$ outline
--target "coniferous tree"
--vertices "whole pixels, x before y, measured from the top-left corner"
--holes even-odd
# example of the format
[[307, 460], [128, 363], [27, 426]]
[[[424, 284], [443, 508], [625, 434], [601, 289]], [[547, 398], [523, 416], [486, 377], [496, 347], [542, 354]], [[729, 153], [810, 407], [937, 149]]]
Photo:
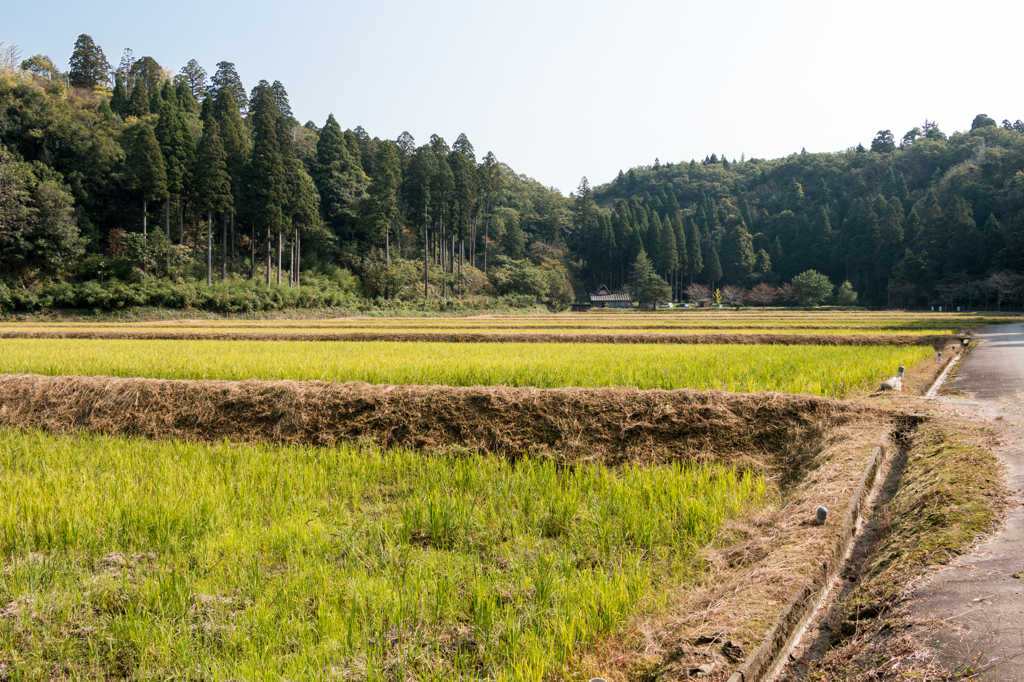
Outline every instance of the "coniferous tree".
[[204, 123], [216, 117], [214, 109], [214, 103], [212, 97], [208, 96], [202, 102], [199, 114], [199, 120]]
[[699, 277], [703, 270], [704, 266], [701, 238], [696, 222], [692, 219], [688, 222], [687, 237], [687, 274], [692, 284], [693, 277]]
[[115, 84], [109, 104], [112, 111], [123, 118], [128, 115], [129, 107], [129, 102], [126, 88], [121, 74], [117, 73], [115, 77]]
[[288, 94], [284, 86], [278, 79], [270, 87], [270, 92], [276, 104], [280, 114], [288, 119], [293, 120], [293, 115], [289, 100]]
[[195, 101], [200, 101], [206, 97], [209, 89], [208, 76], [205, 70], [195, 59], [192, 59], [181, 69], [180, 74], [184, 77], [184, 81], [188, 89], [190, 94]]
[[249, 109], [249, 102], [245, 89], [233, 63], [221, 61], [217, 65], [217, 69], [211, 80], [209, 92], [215, 101], [221, 91], [226, 91], [234, 101], [235, 107], [244, 115]]
[[702, 277], [713, 289], [715, 283], [721, 279], [723, 274], [722, 268], [718, 253], [713, 243], [708, 238], [702, 246], [702, 250], [706, 249], [707, 255], [702, 273]]
[[991, 266], [999, 262], [1001, 253], [1006, 246], [1006, 237], [1003, 228], [993, 213], [990, 212], [989, 216], [984, 225], [981, 232], [981, 245], [980, 254], [982, 262]]
[[659, 268], [666, 278], [677, 269], [679, 265], [677, 241], [670, 217], [667, 213], [662, 221], [661, 235], [659, 253]]
[[881, 298], [883, 290], [888, 292], [889, 276], [896, 261], [900, 255], [903, 238], [903, 223], [902, 206], [895, 196], [891, 202], [879, 195], [875, 200], [873, 209], [878, 221], [878, 229], [874, 252], [874, 260], [879, 298]]
[[248, 187], [250, 195], [251, 220], [254, 227], [254, 241], [257, 234], [265, 234], [267, 270], [265, 283], [270, 284], [271, 270], [271, 237], [283, 224], [283, 206], [285, 201], [286, 181], [283, 160], [281, 154], [277, 129], [278, 111], [271, 97], [260, 96], [253, 110], [254, 126], [254, 142], [249, 171]]
[[[477, 189], [477, 176], [474, 163], [462, 152], [454, 149], [448, 155], [446, 161], [451, 171], [452, 185], [450, 208], [450, 236], [454, 241], [459, 243], [459, 253], [462, 254], [462, 245], [465, 239], [470, 236], [470, 225], [473, 213], [476, 207]], [[453, 270], [457, 263], [461, 264], [459, 258], [453, 252]]]
[[230, 216], [230, 223], [232, 255], [235, 243], [235, 215], [239, 207], [245, 204], [245, 178], [252, 148], [250, 138], [245, 123], [242, 119], [238, 104], [231, 90], [225, 88], [220, 91], [212, 102], [210, 115], [216, 117], [227, 157], [227, 169], [232, 182], [233, 206]]
[[80, 34], [77, 39], [70, 59], [69, 82], [74, 87], [90, 88], [109, 84], [110, 66], [102, 50], [88, 34]]
[[331, 232], [343, 242], [350, 241], [353, 233], [352, 226], [356, 216], [356, 204], [363, 195], [366, 184], [366, 178], [361, 169], [349, 153], [344, 134], [332, 113], [322, 128], [317, 144], [316, 160], [312, 176], [320, 195], [320, 207], [322, 219]]
[[167, 194], [167, 179], [161, 151], [152, 127], [145, 123], [141, 123], [136, 128], [130, 150], [126, 159], [127, 173], [130, 187], [142, 202], [143, 214], [143, 234], [147, 233], [147, 202], [165, 198]]
[[177, 100], [178, 106], [184, 111], [191, 114], [198, 113], [200, 110], [199, 100], [193, 95], [185, 79], [180, 75], [176, 78], [175, 93]]
[[162, 67], [151, 56], [145, 56], [132, 63], [129, 74], [133, 82], [138, 76], [141, 76], [145, 85], [147, 96], [151, 96], [158, 92], [165, 77]]
[[141, 119], [150, 113], [149, 100], [143, 79], [141, 75], [137, 76], [129, 99], [128, 110], [128, 115], [136, 117]]
[[179, 108], [168, 102], [162, 102], [155, 134], [161, 149], [166, 171], [168, 196], [165, 207], [165, 224], [166, 236], [170, 239], [170, 197], [174, 196], [180, 199], [183, 194], [194, 159], [195, 150], [191, 132], [183, 113]]
[[384, 245], [388, 260], [390, 263], [390, 234], [398, 214], [397, 193], [401, 180], [401, 169], [396, 146], [390, 142], [380, 146], [372, 168], [373, 174], [365, 197], [360, 204], [360, 218], [362, 225], [362, 232], [368, 246]]
[[171, 79], [165, 79], [160, 89], [160, 100], [163, 102], [171, 103], [177, 106], [177, 98]]
[[727, 222], [722, 241], [722, 247], [723, 275], [729, 283], [743, 285], [753, 271], [756, 259], [752, 244], [752, 239], [741, 219], [732, 216]]
[[955, 195], [943, 213], [938, 232], [945, 256], [945, 274], [950, 277], [972, 271], [976, 266], [978, 240], [976, 224], [973, 217], [973, 211], [969, 203], [961, 197]]
[[657, 212], [652, 208], [646, 234], [644, 238], [644, 245], [649, 257], [659, 272], [664, 272], [661, 266], [665, 263], [661, 250], [663, 235], [662, 222]]
[[916, 209], [912, 208], [904, 221], [903, 232], [904, 230], [904, 243], [909, 246], [914, 247], [919, 244], [921, 232], [921, 223]]
[[212, 213], [217, 212], [229, 212], [232, 207], [232, 199], [230, 178], [227, 172], [227, 156], [220, 137], [217, 121], [212, 119], [204, 125], [204, 130], [196, 155], [193, 173], [195, 192], [194, 199], [197, 209], [207, 214], [207, 240], [206, 257], [207, 285], [212, 284]]
[[514, 260], [520, 260], [524, 258], [526, 254], [525, 243], [525, 237], [519, 224], [518, 215], [513, 212], [510, 220], [506, 222], [504, 231], [500, 239], [502, 250], [507, 257]]
[[652, 262], [645, 250], [641, 250], [631, 267], [628, 288], [630, 294], [640, 302], [651, 302], [666, 301], [671, 298], [671, 289], [665, 280], [658, 275]]

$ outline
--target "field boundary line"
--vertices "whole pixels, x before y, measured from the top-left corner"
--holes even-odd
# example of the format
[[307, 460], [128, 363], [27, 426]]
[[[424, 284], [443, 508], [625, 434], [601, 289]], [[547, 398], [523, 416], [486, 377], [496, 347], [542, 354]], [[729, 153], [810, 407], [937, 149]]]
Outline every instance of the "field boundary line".
[[783, 610], [762, 645], [741, 664], [728, 678], [728, 682], [763, 682], [772, 679], [799, 638], [813, 615], [827, 596], [843, 565], [845, 558], [851, 553], [863, 508], [881, 479], [877, 475], [887, 453], [885, 446], [876, 446], [846, 508], [836, 545], [826, 563], [827, 568], [823, 576], [809, 580], [795, 600]]
[[774, 345], [863, 346], [931, 346], [939, 350], [955, 338], [947, 335], [881, 334], [795, 334], [773, 333], [635, 333], [479, 332], [283, 332], [279, 331], [233, 332], [174, 330], [63, 330], [0, 330], [0, 339], [182, 340], [305, 341], [482, 343], [573, 343], [638, 344], [719, 344]]

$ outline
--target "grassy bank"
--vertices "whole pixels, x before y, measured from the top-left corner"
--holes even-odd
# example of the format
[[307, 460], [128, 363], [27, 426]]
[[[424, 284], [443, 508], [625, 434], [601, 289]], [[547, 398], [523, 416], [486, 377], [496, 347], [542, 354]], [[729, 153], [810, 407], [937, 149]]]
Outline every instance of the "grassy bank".
[[864, 560], [864, 568], [856, 587], [843, 594], [826, 617], [833, 635], [829, 652], [809, 665], [808, 679], [848, 680], [977, 679], [977, 670], [942, 671], [921, 653], [921, 648], [913, 635], [914, 626], [927, 625], [909, 618], [905, 599], [925, 574], [967, 552], [977, 539], [995, 530], [1002, 506], [999, 462], [989, 448], [992, 434], [976, 424], [937, 417], [921, 424], [908, 442], [905, 466], [894, 497], [883, 513], [879, 542]]

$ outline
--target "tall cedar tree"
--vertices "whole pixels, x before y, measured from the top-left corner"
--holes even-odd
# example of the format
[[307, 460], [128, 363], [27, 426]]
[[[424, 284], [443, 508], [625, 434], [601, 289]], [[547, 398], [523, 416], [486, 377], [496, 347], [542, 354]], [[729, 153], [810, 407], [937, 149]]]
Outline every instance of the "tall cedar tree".
[[194, 100], [199, 101], [203, 99], [207, 94], [209, 89], [208, 76], [205, 70], [195, 59], [192, 59], [181, 69], [180, 74], [184, 76], [185, 82], [190, 93]]
[[129, 104], [127, 90], [120, 72], [115, 75], [115, 84], [109, 104], [112, 111], [123, 118], [127, 116]]
[[363, 196], [366, 180], [361, 169], [348, 151], [344, 134], [332, 113], [322, 129], [317, 143], [316, 160], [312, 176], [320, 195], [320, 210], [324, 222], [334, 235], [344, 242], [351, 241], [353, 234], [352, 227], [357, 202]]
[[[180, 198], [184, 193], [195, 155], [195, 148], [191, 131], [181, 109], [168, 102], [161, 102], [160, 117], [156, 126], [155, 133], [160, 146], [165, 165], [168, 195]], [[169, 239], [169, 203], [166, 211], [167, 223], [167, 235]]]
[[179, 75], [176, 79], [175, 93], [179, 107], [186, 112], [192, 114], [198, 113], [200, 109], [199, 100], [193, 96], [184, 78]]
[[212, 119], [204, 125], [204, 130], [196, 156], [193, 173], [195, 190], [194, 201], [198, 210], [207, 214], [207, 284], [212, 284], [212, 212], [229, 212], [232, 207], [231, 183], [227, 170], [227, 157], [221, 140], [217, 123]]
[[678, 252], [678, 248], [675, 236], [675, 232], [670, 218], [667, 213], [662, 221], [662, 229], [660, 249], [661, 271], [667, 275], [675, 271], [679, 267]]
[[250, 137], [241, 116], [238, 104], [231, 90], [225, 88], [218, 92], [215, 99], [207, 98], [211, 103], [211, 115], [216, 117], [227, 157], [227, 169], [231, 179], [234, 202], [232, 212], [232, 222], [235, 211], [245, 203], [245, 175], [252, 151]]
[[80, 34], [77, 39], [69, 63], [69, 82], [73, 87], [91, 88], [108, 84], [111, 67], [102, 50], [88, 34]]
[[164, 78], [164, 73], [162, 68], [151, 56], [145, 56], [131, 64], [130, 75], [133, 80], [140, 75], [143, 78], [148, 96], [158, 92]]
[[165, 198], [168, 194], [166, 173], [161, 151], [152, 127], [146, 123], [140, 123], [135, 128], [131, 147], [126, 159], [127, 173], [130, 188], [142, 202], [143, 212], [143, 233], [147, 231], [146, 215], [148, 202]]
[[293, 120], [293, 113], [290, 104], [288, 94], [284, 86], [278, 79], [270, 87], [270, 91], [273, 98], [281, 115], [287, 119]]
[[722, 268], [717, 251], [712, 243], [708, 239], [705, 244], [707, 251], [707, 256], [702, 274], [705, 281], [713, 288], [715, 283], [721, 279], [722, 275]]
[[477, 190], [475, 164], [463, 152], [453, 148], [449, 154], [447, 160], [452, 173], [453, 183], [450, 229], [456, 240], [462, 240], [469, 236], [469, 229], [471, 216], [476, 204]]
[[628, 288], [631, 295], [639, 301], [647, 302], [668, 301], [671, 297], [671, 290], [668, 284], [656, 273], [654, 265], [645, 251], [641, 250], [633, 264], [630, 270], [629, 284]]
[[209, 88], [209, 93], [215, 101], [221, 91], [226, 90], [235, 101], [236, 108], [245, 114], [249, 108], [249, 102], [245, 89], [233, 63], [229, 62], [219, 62], [217, 66], [217, 70], [211, 80], [211, 84]]
[[150, 113], [149, 100], [143, 78], [140, 74], [135, 79], [134, 85], [129, 99], [128, 110], [128, 115], [136, 117], [141, 119]]
[[248, 176], [248, 188], [250, 196], [251, 221], [254, 227], [254, 235], [266, 238], [267, 284], [270, 283], [270, 263], [271, 237], [283, 224], [283, 206], [285, 201], [286, 185], [285, 171], [278, 138], [277, 125], [278, 111], [272, 98], [260, 95], [254, 103], [253, 118], [254, 143]]
[[387, 246], [389, 242], [389, 235], [398, 213], [397, 206], [397, 190], [401, 181], [401, 171], [397, 148], [394, 143], [388, 142], [379, 147], [373, 167], [373, 175], [365, 197], [361, 203], [361, 220], [364, 238], [369, 246]]

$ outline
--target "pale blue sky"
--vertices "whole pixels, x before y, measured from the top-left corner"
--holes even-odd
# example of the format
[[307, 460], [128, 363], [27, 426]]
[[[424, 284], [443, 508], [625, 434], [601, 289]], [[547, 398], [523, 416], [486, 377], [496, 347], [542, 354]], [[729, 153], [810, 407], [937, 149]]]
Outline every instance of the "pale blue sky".
[[90, 33], [115, 66], [125, 46], [176, 71], [195, 57], [211, 75], [220, 60], [234, 62], [248, 90], [260, 79], [285, 83], [297, 119], [321, 124], [332, 111], [344, 128], [361, 125], [373, 136], [393, 139], [407, 129], [421, 145], [435, 132], [451, 143], [464, 131], [481, 157], [490, 150], [516, 170], [568, 194], [585, 174], [596, 185], [632, 166], [725, 154], [774, 158], [800, 150], [833, 151], [870, 141], [878, 129], [891, 129], [897, 138], [929, 117], [947, 133], [968, 128], [975, 114], [983, 112], [998, 120], [1024, 118], [1019, 31], [1024, 22], [1024, 2], [909, 2], [872, 0], [835, 3], [808, 0], [691, 2], [637, 0], [633, 2], [532, 0], [501, 4], [460, 0], [433, 2], [320, 3], [307, 0], [232, 2], [122, 3], [96, 0], [89, 2], [18, 3], [4, 8], [0, 41], [19, 44], [24, 56], [45, 53], [64, 69], [78, 33]]

